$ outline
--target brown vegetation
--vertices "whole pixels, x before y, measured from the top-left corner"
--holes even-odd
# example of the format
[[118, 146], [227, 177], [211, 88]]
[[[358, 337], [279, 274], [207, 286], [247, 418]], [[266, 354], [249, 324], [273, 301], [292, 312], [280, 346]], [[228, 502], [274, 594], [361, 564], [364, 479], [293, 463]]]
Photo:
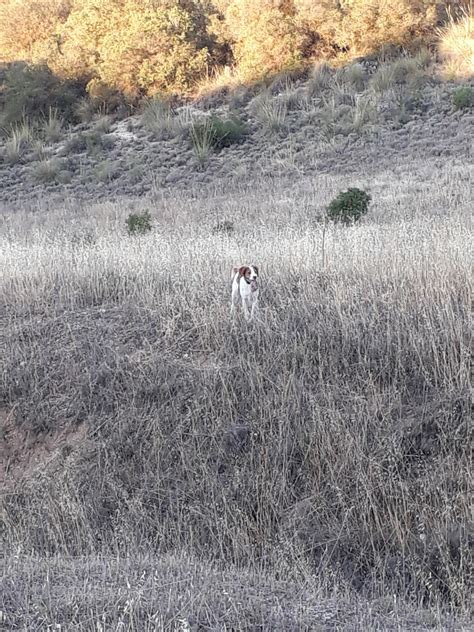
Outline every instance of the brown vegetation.
[[[129, 98], [166, 92], [190, 93], [198, 82], [227, 66], [233, 66], [241, 81], [251, 80], [295, 66], [311, 59], [341, 55], [347, 58], [373, 53], [387, 46], [414, 48], [434, 42], [437, 27], [447, 20], [450, 6], [460, 8], [457, 2], [441, 3], [435, 0], [354, 0], [348, 4], [331, 0], [315, 3], [308, 0], [213, 0], [91, 0], [46, 0], [32, 3], [25, 0], [3, 0], [0, 33], [0, 59], [7, 61], [21, 60], [36, 64], [46, 63], [52, 71], [63, 78], [80, 80], [87, 83], [90, 94], [119, 91]], [[442, 47], [443, 54], [449, 57], [454, 46], [452, 40], [463, 27], [456, 26], [457, 13], [450, 12], [453, 24], [449, 38]]]

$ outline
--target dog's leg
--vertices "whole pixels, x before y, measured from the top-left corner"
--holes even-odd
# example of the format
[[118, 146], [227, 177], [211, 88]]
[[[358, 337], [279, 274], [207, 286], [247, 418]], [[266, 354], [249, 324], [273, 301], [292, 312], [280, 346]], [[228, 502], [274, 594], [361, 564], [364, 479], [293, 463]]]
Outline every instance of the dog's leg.
[[232, 289], [231, 304], [231, 315], [235, 314], [236, 305], [238, 301], [238, 288], [233, 287]]
[[254, 299], [251, 309], [250, 320], [253, 320], [254, 314], [257, 307], [258, 301], [258, 299]]
[[242, 305], [244, 316], [247, 321], [250, 320], [250, 314], [247, 302], [245, 299], [242, 299]]

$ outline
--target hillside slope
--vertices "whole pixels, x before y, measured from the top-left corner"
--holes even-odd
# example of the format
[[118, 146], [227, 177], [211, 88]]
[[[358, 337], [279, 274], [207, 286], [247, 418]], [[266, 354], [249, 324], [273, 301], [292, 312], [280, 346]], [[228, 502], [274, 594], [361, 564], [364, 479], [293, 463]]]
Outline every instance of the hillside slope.
[[[171, 110], [150, 107], [143, 115], [116, 122], [106, 117], [61, 133], [55, 142], [43, 142], [40, 131], [31, 130], [31, 137], [12, 165], [5, 145], [3, 164], [0, 168], [0, 202], [17, 205], [29, 200], [63, 199], [96, 200], [121, 197], [135, 198], [172, 190], [195, 188], [213, 190], [264, 177], [294, 180], [300, 177], [322, 174], [343, 174], [361, 176], [388, 169], [402, 169], [409, 173], [414, 163], [441, 164], [445, 161], [461, 164], [472, 156], [472, 133], [474, 118], [471, 108], [457, 109], [452, 101], [460, 85], [440, 82], [424, 72], [412, 59], [376, 66], [372, 63], [356, 64], [336, 72], [317, 67], [311, 76], [298, 79], [283, 78], [266, 87], [243, 88], [228, 95], [204, 100], [200, 103]], [[212, 114], [224, 118], [234, 115], [244, 124], [245, 130], [238, 142], [202, 157], [193, 146], [192, 132], [193, 121], [203, 121]]]
[[[42, 148], [49, 153], [37, 160], [31, 138], [16, 163], [2, 166], [2, 231], [0, 236], [2, 489], [2, 543], [7, 553], [3, 567], [1, 625], [11, 630], [42, 630], [51, 625], [79, 631], [103, 629], [142, 630], [462, 630], [471, 628], [470, 586], [473, 564], [470, 371], [472, 270], [472, 178], [471, 145], [472, 109], [452, 105], [458, 86], [439, 84], [403, 61], [404, 75], [394, 83], [394, 66], [389, 67], [390, 88], [375, 92], [387, 68], [351, 74], [320, 71], [292, 86], [275, 84], [261, 93], [232, 93], [227, 98], [249, 129], [237, 142], [198, 160], [189, 115], [158, 108], [127, 121], [100, 120]], [[260, 266], [261, 306], [253, 323], [229, 316], [231, 266], [246, 262]], [[373, 197], [368, 212], [357, 225], [345, 227], [321, 221], [326, 205], [342, 188], [362, 186]], [[150, 232], [130, 236], [125, 225], [131, 211], [150, 211]], [[64, 160], [68, 169], [45, 170], [45, 161]], [[99, 179], [111, 161], [117, 162], [117, 176]], [[198, 121], [207, 107], [192, 106]], [[212, 109], [229, 107], [220, 96]], [[379, 93], [376, 109], [365, 109]]]

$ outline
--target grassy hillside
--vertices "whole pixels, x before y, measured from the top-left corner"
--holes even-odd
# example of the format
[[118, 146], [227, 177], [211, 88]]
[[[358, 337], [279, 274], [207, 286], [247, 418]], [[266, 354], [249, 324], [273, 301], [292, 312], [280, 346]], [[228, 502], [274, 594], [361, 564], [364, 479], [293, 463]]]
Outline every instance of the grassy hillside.
[[[32, 93], [59, 99], [52, 108], [17, 120], [4, 130], [0, 169], [1, 483], [3, 564], [0, 612], [2, 630], [44, 630], [54, 625], [66, 630], [466, 630], [472, 627], [469, 586], [472, 570], [472, 403], [470, 395], [471, 209], [473, 81], [443, 82], [430, 55], [423, 53], [394, 59], [366, 58], [338, 69], [323, 65], [208, 94], [188, 103], [159, 96], [132, 111], [104, 110], [89, 100], [81, 101], [47, 70], [26, 72]], [[230, 316], [230, 269], [237, 263], [257, 264], [261, 272], [261, 308], [251, 324]], [[346, 227], [327, 221], [327, 204], [348, 187], [360, 187], [371, 196], [369, 211], [358, 223]], [[140, 218], [149, 230], [130, 235]]]
[[[204, 188], [214, 191], [216, 186], [228, 190], [241, 182], [264, 178], [284, 178], [290, 183], [303, 177], [338, 173], [354, 174], [365, 179], [383, 169], [409, 170], [413, 163], [443, 164], [450, 159], [462, 165], [470, 151], [474, 84], [468, 79], [460, 83], [440, 80], [439, 69], [428, 54], [386, 60], [366, 59], [335, 70], [322, 63], [305, 72], [283, 74], [271, 80], [229, 91], [222, 90], [185, 104], [162, 98], [152, 99], [126, 117], [95, 110], [89, 102], [79, 102], [82, 123], [71, 125], [61, 113], [59, 101], [37, 120], [33, 113], [5, 129], [0, 150], [0, 202], [9, 206], [54, 198], [60, 203], [64, 198], [93, 201], [120, 197], [135, 200], [145, 195], [160, 198], [176, 189]], [[43, 77], [29, 78], [31, 94], [38, 94]], [[48, 93], [61, 92], [62, 87], [52, 83]], [[68, 96], [74, 102], [74, 92]]]

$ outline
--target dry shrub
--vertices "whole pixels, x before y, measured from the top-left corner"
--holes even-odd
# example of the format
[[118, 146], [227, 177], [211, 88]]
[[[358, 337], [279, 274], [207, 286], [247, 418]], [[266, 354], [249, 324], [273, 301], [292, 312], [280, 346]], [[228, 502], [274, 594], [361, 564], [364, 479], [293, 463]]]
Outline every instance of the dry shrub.
[[451, 14], [449, 24], [439, 32], [439, 41], [438, 48], [443, 61], [443, 69], [446, 76], [452, 79], [465, 79], [474, 76], [474, 18], [471, 5], [471, 10], [465, 9], [459, 18], [455, 19]]

